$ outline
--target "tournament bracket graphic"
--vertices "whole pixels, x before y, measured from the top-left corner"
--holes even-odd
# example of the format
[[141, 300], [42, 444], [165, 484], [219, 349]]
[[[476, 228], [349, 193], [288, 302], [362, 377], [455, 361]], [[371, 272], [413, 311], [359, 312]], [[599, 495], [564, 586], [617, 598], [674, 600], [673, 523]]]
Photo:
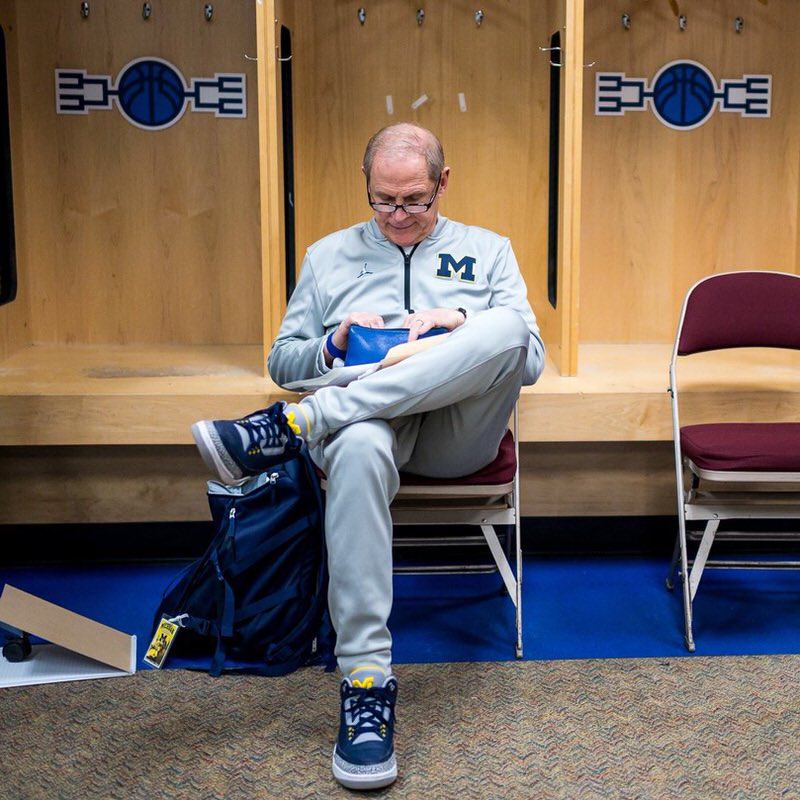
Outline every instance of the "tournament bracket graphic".
[[746, 75], [736, 79], [721, 79], [718, 86], [712, 73], [701, 63], [689, 60], [674, 60], [661, 67], [649, 85], [647, 79], [627, 77], [625, 73], [601, 72], [596, 73], [595, 115], [623, 115], [627, 112], [651, 109], [661, 123], [676, 130], [691, 130], [705, 123], [717, 107], [721, 112], [737, 112], [743, 117], [770, 118], [772, 75]]
[[56, 112], [60, 114], [88, 114], [90, 110], [109, 110], [115, 102], [121, 115], [135, 126], [151, 131], [164, 129], [176, 123], [183, 115], [188, 107], [192, 112], [213, 112], [216, 117], [246, 118], [246, 83], [244, 74], [230, 73], [216, 73], [210, 78], [192, 78], [187, 82], [178, 68], [164, 59], [153, 57], [143, 57], [132, 60], [121, 69], [115, 81], [108, 75], [88, 75], [85, 69], [55, 69]]

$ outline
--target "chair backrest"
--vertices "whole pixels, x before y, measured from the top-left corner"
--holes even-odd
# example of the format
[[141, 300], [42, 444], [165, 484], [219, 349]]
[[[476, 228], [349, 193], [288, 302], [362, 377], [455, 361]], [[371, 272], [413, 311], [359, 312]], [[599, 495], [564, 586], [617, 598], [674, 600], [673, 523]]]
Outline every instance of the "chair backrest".
[[684, 355], [718, 349], [745, 347], [771, 347], [800, 349], [800, 275], [768, 271], [739, 271], [712, 275], [696, 283], [687, 293], [679, 325], [676, 345], [677, 355]]

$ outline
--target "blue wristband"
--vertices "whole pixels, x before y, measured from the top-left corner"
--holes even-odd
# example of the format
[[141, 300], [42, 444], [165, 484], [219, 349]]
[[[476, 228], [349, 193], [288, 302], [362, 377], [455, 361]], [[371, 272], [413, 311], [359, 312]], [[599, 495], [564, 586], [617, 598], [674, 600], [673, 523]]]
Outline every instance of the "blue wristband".
[[326, 342], [326, 347], [330, 355], [334, 358], [345, 359], [346, 355], [346, 351], [339, 348], [334, 345], [332, 339], [334, 331], [328, 335]]

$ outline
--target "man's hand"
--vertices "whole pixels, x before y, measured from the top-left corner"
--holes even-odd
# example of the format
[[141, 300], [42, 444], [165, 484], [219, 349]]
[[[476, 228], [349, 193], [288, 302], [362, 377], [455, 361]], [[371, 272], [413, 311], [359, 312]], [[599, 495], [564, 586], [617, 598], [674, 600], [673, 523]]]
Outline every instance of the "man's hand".
[[456, 309], [444, 308], [437, 308], [428, 310], [416, 312], [407, 316], [402, 326], [409, 328], [409, 342], [414, 341], [421, 335], [436, 327], [442, 327], [451, 331], [463, 324], [465, 320], [464, 314]]
[[[331, 341], [333, 345], [343, 351], [347, 349], [348, 338], [351, 325], [356, 324], [363, 327], [376, 328], [384, 328], [384, 321], [382, 317], [376, 314], [369, 312], [362, 312], [356, 311], [348, 314], [341, 322], [337, 328], [333, 333]], [[328, 351], [327, 344], [323, 349], [325, 361], [327, 366], [331, 366], [333, 362], [333, 355]]]

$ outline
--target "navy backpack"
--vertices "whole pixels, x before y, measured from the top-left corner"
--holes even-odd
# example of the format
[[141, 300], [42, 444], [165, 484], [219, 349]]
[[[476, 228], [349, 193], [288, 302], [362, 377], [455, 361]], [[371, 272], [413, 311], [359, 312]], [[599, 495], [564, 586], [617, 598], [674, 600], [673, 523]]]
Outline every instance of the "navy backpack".
[[268, 675], [284, 675], [303, 665], [322, 664], [332, 670], [334, 637], [327, 610], [327, 566], [323, 527], [323, 501], [316, 472], [305, 445], [298, 439], [291, 442], [282, 461], [262, 474], [228, 485], [209, 480], [207, 495], [216, 532], [204, 555], [185, 569], [165, 591], [154, 621], [157, 630], [162, 619], [172, 621], [176, 639], [167, 647], [179, 666], [207, 669], [214, 676], [230, 670]]

